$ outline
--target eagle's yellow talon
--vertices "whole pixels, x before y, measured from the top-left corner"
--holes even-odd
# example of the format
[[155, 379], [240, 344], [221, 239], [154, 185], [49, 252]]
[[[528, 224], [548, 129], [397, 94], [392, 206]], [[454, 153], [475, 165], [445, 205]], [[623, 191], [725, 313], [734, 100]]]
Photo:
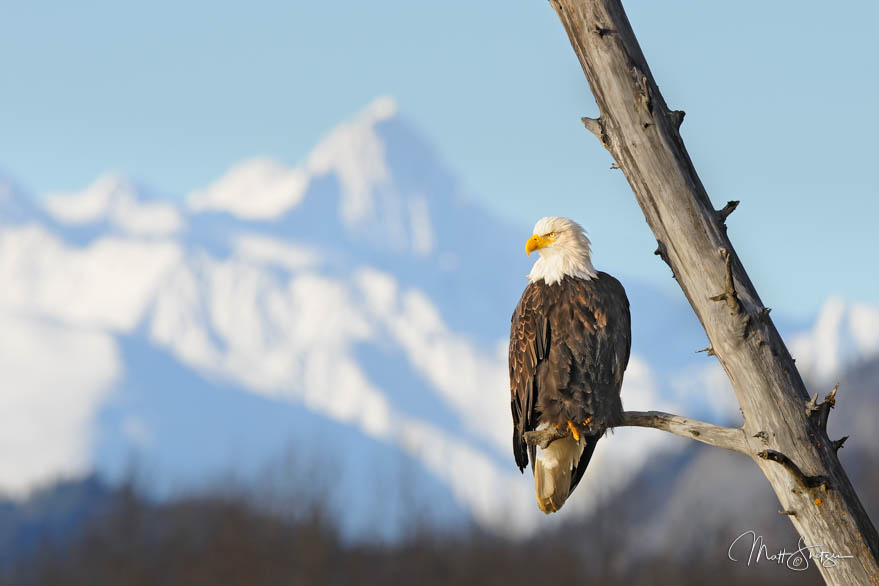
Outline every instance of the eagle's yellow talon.
[[574, 423], [568, 420], [567, 424], [571, 434], [575, 440], [575, 441], [579, 441], [580, 440], [580, 436], [579, 431]]
[[584, 427], [589, 425], [593, 419], [593, 416], [589, 416], [582, 424]]

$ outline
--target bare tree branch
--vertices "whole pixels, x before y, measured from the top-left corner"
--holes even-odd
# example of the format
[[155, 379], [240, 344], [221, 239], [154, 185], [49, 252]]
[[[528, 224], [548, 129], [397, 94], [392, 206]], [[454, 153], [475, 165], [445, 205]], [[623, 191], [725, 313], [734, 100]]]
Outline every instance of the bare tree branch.
[[740, 202], [741, 201], [735, 200], [730, 200], [722, 209], [717, 211], [717, 215], [720, 222], [724, 223], [729, 215], [736, 209]]
[[816, 393], [810, 401], [806, 405], [806, 412], [808, 416], [812, 418], [820, 429], [826, 432], [826, 428], [829, 417], [830, 410], [835, 407], [836, 401], [836, 394], [840, 385], [838, 382], [822, 402], [818, 403], [818, 393]]
[[[730, 450], [750, 456], [755, 455], [748, 447], [748, 443], [742, 429], [724, 427], [680, 416], [657, 411], [640, 412], [636, 411], [628, 411], [623, 413], [623, 422], [616, 427], [624, 427], [628, 426], [652, 428], [666, 431], [679, 436], [696, 440], [706, 444]], [[525, 440], [527, 444], [536, 446], [544, 449], [555, 440], [570, 436], [570, 428], [562, 427], [525, 432]]]
[[680, 416], [657, 411], [640, 412], [636, 411], [628, 411], [623, 414], [623, 426], [630, 426], [654, 428], [669, 432], [682, 437], [693, 439], [706, 444], [730, 450], [750, 456], [752, 452], [748, 447], [748, 443], [743, 429], [724, 427]]
[[789, 457], [782, 453], [775, 450], [762, 450], [756, 454], [760, 458], [776, 462], [780, 464], [791, 472], [798, 482], [805, 488], [813, 488], [822, 487], [826, 489], [827, 483], [826, 477], [816, 476], [807, 476], [801, 470]]

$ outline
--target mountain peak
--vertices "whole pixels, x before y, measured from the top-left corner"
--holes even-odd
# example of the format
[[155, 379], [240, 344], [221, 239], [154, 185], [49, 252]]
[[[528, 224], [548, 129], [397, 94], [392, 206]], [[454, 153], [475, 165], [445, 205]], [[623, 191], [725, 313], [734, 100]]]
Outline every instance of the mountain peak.
[[235, 165], [219, 179], [204, 189], [192, 193], [188, 199], [189, 208], [195, 212], [221, 212], [244, 220], [273, 222], [285, 217], [301, 225], [336, 223], [352, 243], [370, 246], [377, 250], [411, 253], [422, 258], [434, 253], [440, 243], [434, 220], [451, 206], [457, 205], [455, 181], [444, 169], [442, 164], [426, 140], [400, 116], [397, 104], [391, 97], [383, 96], [374, 100], [359, 112], [331, 129], [318, 143], [300, 165], [291, 168], [271, 159], [259, 158]]
[[342, 198], [339, 212], [344, 224], [351, 226], [370, 214], [374, 203], [373, 193], [392, 183], [392, 173], [388, 166], [386, 140], [378, 133], [377, 125], [388, 120], [395, 115], [396, 106], [390, 98], [379, 98], [351, 120], [335, 127], [317, 146], [310, 154], [305, 165], [310, 175], [318, 177], [334, 173], [340, 184]]
[[338, 125], [329, 132], [308, 155], [304, 163], [294, 168], [289, 168], [270, 158], [256, 158], [233, 166], [219, 179], [205, 188], [194, 192], [188, 198], [189, 207], [194, 211], [221, 211], [249, 220], [270, 220], [278, 218], [297, 207], [305, 197], [312, 181], [329, 174], [336, 174], [342, 193], [340, 215], [349, 222], [354, 222], [366, 211], [372, 190], [388, 181], [389, 173], [385, 159], [385, 144], [376, 131], [376, 125], [394, 118], [399, 110], [396, 103], [389, 95], [377, 98], [349, 120]]
[[808, 378], [824, 383], [837, 376], [846, 367], [856, 362], [876, 355], [879, 351], [879, 310], [867, 304], [852, 302], [834, 295], [825, 301], [811, 329], [793, 338], [791, 345], [791, 351], [798, 361], [797, 365], [802, 373]]
[[363, 110], [358, 117], [370, 120], [374, 123], [389, 119], [397, 115], [398, 111], [398, 105], [392, 96], [384, 95], [376, 98]]
[[148, 236], [168, 235], [180, 229], [182, 220], [176, 206], [168, 202], [151, 201], [145, 195], [143, 189], [128, 176], [119, 172], [104, 173], [82, 191], [69, 193], [54, 193], [47, 195], [44, 204], [46, 211], [59, 223], [70, 226], [80, 226], [105, 222], [122, 232], [133, 235]]
[[55, 219], [63, 223], [76, 224], [88, 223], [99, 220], [106, 216], [108, 209], [118, 201], [129, 199], [138, 200], [139, 196], [138, 190], [130, 178], [120, 172], [109, 172], [101, 175], [92, 183], [82, 191], [76, 192], [58, 192], [48, 194], [45, 199], [45, 208]]

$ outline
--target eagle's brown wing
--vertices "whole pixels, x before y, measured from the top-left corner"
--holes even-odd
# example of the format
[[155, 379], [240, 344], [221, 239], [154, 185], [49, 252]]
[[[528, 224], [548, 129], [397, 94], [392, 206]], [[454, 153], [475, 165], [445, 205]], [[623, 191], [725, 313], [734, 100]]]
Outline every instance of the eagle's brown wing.
[[528, 464], [528, 449], [524, 439], [525, 432], [533, 430], [536, 424], [536, 415], [535, 411], [537, 395], [536, 376], [538, 366], [548, 356], [549, 334], [549, 321], [540, 311], [542, 303], [542, 282], [528, 284], [512, 316], [510, 340], [509, 361], [511, 396], [511, 407], [513, 422], [513, 449], [516, 462], [521, 472]]

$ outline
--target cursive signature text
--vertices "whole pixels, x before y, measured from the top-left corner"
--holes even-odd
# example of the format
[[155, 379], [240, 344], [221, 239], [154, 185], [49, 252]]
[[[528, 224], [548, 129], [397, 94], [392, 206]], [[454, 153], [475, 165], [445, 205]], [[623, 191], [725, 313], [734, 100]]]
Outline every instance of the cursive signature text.
[[757, 535], [756, 531], [750, 530], [743, 533], [734, 539], [728, 551], [728, 558], [735, 563], [741, 561], [733, 554], [738, 546], [738, 551], [744, 550], [748, 551], [747, 566], [758, 563], [761, 559], [784, 566], [791, 570], [798, 571], [806, 570], [812, 560], [825, 568], [836, 567], [837, 560], [853, 558], [854, 556], [824, 550], [824, 545], [806, 545], [804, 538], [800, 537], [796, 550], [788, 551], [783, 547], [776, 552], [770, 552], [761, 535]]

